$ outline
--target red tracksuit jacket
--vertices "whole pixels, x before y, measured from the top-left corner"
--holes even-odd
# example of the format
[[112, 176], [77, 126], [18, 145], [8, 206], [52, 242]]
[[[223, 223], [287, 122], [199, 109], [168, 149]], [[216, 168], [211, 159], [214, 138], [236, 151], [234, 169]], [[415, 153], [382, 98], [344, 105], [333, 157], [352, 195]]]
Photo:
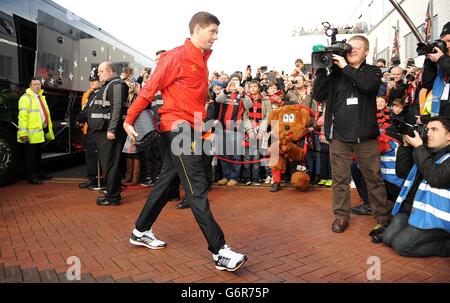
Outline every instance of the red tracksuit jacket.
[[194, 127], [194, 113], [197, 112], [201, 114], [202, 122], [206, 117], [205, 103], [207, 99], [208, 85], [208, 72], [207, 63], [212, 51], [205, 51], [203, 55], [201, 50], [195, 47], [188, 37], [183, 45], [162, 54], [154, 73], [140, 91], [138, 96], [128, 110], [126, 121], [128, 124], [132, 124], [141, 111], [142, 112], [153, 99], [155, 94], [160, 90], [165, 104], [159, 109], [160, 121], [160, 130], [163, 132], [170, 131], [176, 127], [175, 121], [180, 120], [186, 121]]

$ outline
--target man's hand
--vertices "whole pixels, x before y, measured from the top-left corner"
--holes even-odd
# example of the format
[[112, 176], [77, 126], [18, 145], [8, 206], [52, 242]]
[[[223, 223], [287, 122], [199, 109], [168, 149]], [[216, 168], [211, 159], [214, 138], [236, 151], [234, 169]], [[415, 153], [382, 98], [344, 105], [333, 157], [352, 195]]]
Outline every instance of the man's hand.
[[420, 116], [416, 116], [416, 124], [423, 124], [421, 120], [421, 117]]
[[343, 57], [335, 54], [331, 55], [333, 56], [333, 63], [337, 65], [338, 67], [342, 69], [346, 66], [347, 66], [347, 62], [346, 62], [344, 57]]
[[29, 141], [29, 137], [27, 136], [23, 136], [19, 137], [19, 140], [23, 143], [27, 143]]
[[124, 121], [123, 127], [129, 137], [130, 137], [132, 144], [135, 144], [136, 142], [136, 138], [138, 135], [138, 134], [135, 130], [133, 126], [125, 122]]
[[404, 142], [405, 142], [410, 145], [414, 147], [415, 148], [419, 146], [423, 145], [423, 142], [418, 133], [415, 129], [414, 131], [415, 137], [411, 137], [407, 135], [404, 135]]
[[114, 133], [108, 131], [107, 134], [107, 139], [110, 140], [115, 140], [116, 138]]
[[440, 57], [444, 55], [444, 54], [438, 47], [434, 47], [434, 48], [436, 51], [436, 53], [427, 54], [426, 56], [431, 60], [431, 61], [436, 62], [440, 59]]
[[389, 81], [387, 85], [387, 87], [389, 90], [395, 88], [396, 86], [396, 82], [394, 81]]

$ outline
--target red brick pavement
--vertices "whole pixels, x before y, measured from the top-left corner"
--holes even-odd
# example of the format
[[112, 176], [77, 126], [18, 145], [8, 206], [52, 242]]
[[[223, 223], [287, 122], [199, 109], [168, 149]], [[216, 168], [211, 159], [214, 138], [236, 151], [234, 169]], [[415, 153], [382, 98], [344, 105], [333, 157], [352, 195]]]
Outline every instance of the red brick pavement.
[[[71, 256], [78, 256], [81, 261], [82, 281], [87, 282], [285, 282], [367, 282], [367, 257], [376, 255], [381, 261], [381, 282], [450, 282], [450, 258], [429, 258], [417, 259], [400, 257], [389, 248], [371, 243], [367, 235], [374, 223], [372, 218], [365, 216], [352, 216], [348, 230], [342, 234], [331, 233], [330, 227], [333, 217], [331, 209], [331, 190], [315, 188], [306, 193], [284, 188], [280, 193], [270, 193], [267, 188], [244, 187], [228, 188], [214, 187], [209, 195], [213, 212], [225, 233], [227, 241], [237, 250], [246, 253], [250, 259], [242, 269], [234, 273], [216, 271], [202, 234], [189, 210], [176, 210], [174, 201], [169, 203], [154, 226], [155, 233], [169, 244], [166, 249], [154, 251], [130, 245], [129, 238], [135, 220], [143, 205], [149, 189], [123, 192], [123, 204], [118, 207], [100, 207], [95, 204], [96, 192], [78, 189], [75, 183], [46, 182], [41, 186], [31, 186], [23, 182], [0, 188], [0, 282], [40, 281], [45, 282], [64, 281], [68, 266], [65, 261]], [[356, 192], [352, 192], [352, 201], [358, 201]]]

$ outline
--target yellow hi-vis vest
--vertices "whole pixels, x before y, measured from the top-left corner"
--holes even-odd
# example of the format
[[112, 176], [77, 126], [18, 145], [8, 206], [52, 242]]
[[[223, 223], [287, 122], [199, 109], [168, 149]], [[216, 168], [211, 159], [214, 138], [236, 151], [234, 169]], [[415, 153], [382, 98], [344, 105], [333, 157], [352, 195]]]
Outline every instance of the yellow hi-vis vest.
[[41, 116], [39, 101], [36, 99], [34, 94], [29, 87], [19, 100], [18, 107], [19, 112], [18, 117], [18, 124], [17, 139], [20, 144], [21, 142], [19, 138], [23, 136], [28, 136], [30, 145], [49, 141], [54, 139], [50, 114], [45, 98], [42, 94], [44, 90], [40, 90], [39, 94], [48, 114], [48, 132], [44, 134], [43, 123]]
[[422, 88], [419, 93], [419, 99], [420, 115], [426, 115], [431, 114], [432, 98], [432, 90], [427, 90], [426, 88]]

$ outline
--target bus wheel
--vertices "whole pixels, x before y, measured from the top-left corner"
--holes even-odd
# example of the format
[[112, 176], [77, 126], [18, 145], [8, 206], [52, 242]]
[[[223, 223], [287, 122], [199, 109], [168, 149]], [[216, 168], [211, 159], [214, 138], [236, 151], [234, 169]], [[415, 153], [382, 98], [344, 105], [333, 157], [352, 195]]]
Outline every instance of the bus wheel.
[[18, 147], [16, 141], [16, 136], [10, 130], [6, 129], [2, 129], [0, 132], [0, 186], [4, 185], [13, 181], [17, 173], [18, 167]]

